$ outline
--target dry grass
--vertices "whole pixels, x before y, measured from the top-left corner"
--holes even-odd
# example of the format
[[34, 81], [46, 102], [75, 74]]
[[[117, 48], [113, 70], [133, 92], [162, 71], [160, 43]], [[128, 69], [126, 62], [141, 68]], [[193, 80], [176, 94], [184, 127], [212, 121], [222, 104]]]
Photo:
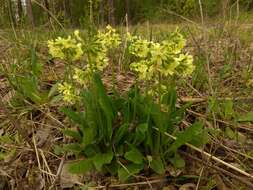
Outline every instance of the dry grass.
[[[0, 105], [0, 189], [25, 189], [62, 189], [85, 184], [88, 181], [93, 181], [98, 189], [156, 189], [161, 189], [167, 185], [167, 189], [183, 189], [187, 184], [195, 189], [204, 189], [215, 184], [217, 190], [232, 189], [253, 189], [253, 160], [253, 127], [252, 123], [237, 123], [234, 118], [225, 118], [218, 112], [210, 110], [210, 97], [221, 103], [228, 99], [233, 102], [234, 111], [239, 115], [246, 112], [253, 111], [253, 87], [251, 83], [253, 70], [252, 53], [253, 53], [251, 36], [253, 29], [251, 25], [242, 24], [238, 28], [233, 25], [215, 26], [209, 26], [206, 40], [197, 26], [184, 23], [180, 27], [188, 39], [188, 49], [193, 53], [200, 64], [205, 64], [206, 60], [201, 58], [207, 56], [210, 64], [209, 76], [205, 67], [196, 80], [201, 80], [208, 77], [201, 87], [197, 85], [190, 79], [178, 82], [179, 94], [179, 105], [183, 102], [193, 102], [182, 125], [184, 128], [195, 119], [203, 120], [207, 128], [213, 128], [222, 133], [217, 137], [212, 137], [212, 143], [200, 150], [190, 147], [181, 149], [181, 154], [187, 159], [187, 168], [180, 170], [176, 170], [168, 166], [167, 176], [147, 176], [145, 180], [137, 178], [135, 183], [129, 184], [119, 184], [114, 178], [101, 176], [97, 174], [91, 174], [83, 177], [71, 175], [65, 170], [64, 163], [71, 158], [64, 154], [59, 156], [55, 153], [54, 146], [63, 144], [68, 141], [61, 133], [61, 129], [71, 125], [57, 109], [61, 104], [52, 105], [46, 104], [37, 106], [26, 101], [24, 105], [14, 107], [10, 102], [13, 97], [13, 91], [8, 84], [4, 75], [0, 75], [0, 92], [1, 96]], [[28, 46], [27, 42], [14, 40], [8, 33], [1, 31], [0, 36], [0, 63], [8, 68], [11, 63], [21, 60], [27, 55]], [[45, 43], [38, 42], [38, 55], [48, 75], [42, 77], [43, 83], [51, 85], [58, 78], [62, 68], [61, 63], [48, 61]], [[114, 80], [108, 70], [104, 75], [104, 82], [108, 89], [112, 88], [111, 80], [117, 81], [116, 88], [122, 89], [122, 92], [131, 87], [134, 76], [130, 71], [126, 74], [120, 70]], [[176, 25], [147, 25], [137, 26], [138, 33], [148, 36], [152, 34], [154, 38], [162, 38], [170, 30], [174, 29]], [[237, 138], [229, 138], [226, 131], [227, 127], [235, 132]], [[212, 83], [212, 93], [208, 83], [209, 79]], [[229, 65], [228, 69], [223, 67]], [[44, 35], [41, 39], [45, 39]]]

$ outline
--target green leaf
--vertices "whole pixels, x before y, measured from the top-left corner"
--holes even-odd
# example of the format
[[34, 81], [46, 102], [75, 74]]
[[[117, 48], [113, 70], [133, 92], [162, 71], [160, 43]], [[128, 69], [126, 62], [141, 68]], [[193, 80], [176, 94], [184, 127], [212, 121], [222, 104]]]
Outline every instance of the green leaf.
[[124, 182], [125, 181], [131, 176], [138, 173], [143, 169], [144, 165], [142, 164], [129, 164], [129, 165], [122, 167], [118, 169], [118, 176], [120, 180], [120, 181]]
[[208, 143], [210, 139], [209, 137], [208, 130], [204, 129], [202, 129], [198, 131], [189, 142], [191, 144], [198, 147], [202, 146]]
[[128, 160], [136, 164], [140, 164], [143, 163], [143, 156], [142, 154], [137, 148], [131, 147], [131, 150], [125, 153], [124, 157]]
[[175, 111], [176, 107], [176, 103], [177, 99], [176, 89], [174, 87], [167, 90], [169, 91], [164, 95], [162, 97], [162, 103], [168, 105], [169, 109], [170, 113], [171, 112]]
[[84, 159], [86, 160], [76, 161], [72, 163], [68, 164], [69, 171], [72, 173], [79, 174], [85, 173], [93, 169], [93, 167], [92, 160], [90, 159]]
[[249, 112], [245, 114], [240, 116], [238, 119], [239, 122], [253, 122], [253, 112]]
[[113, 161], [112, 159], [112, 161], [108, 166], [107, 164], [106, 169], [112, 176], [116, 176], [118, 171], [119, 165], [116, 160], [115, 158]]
[[83, 138], [82, 143], [86, 146], [92, 143], [95, 137], [95, 132], [93, 128], [89, 127], [87, 128], [86, 128], [82, 130], [83, 132]]
[[78, 154], [83, 150], [80, 144], [76, 143], [68, 143], [70, 144], [65, 144], [62, 146], [62, 150], [65, 152], [71, 152], [75, 154]]
[[101, 152], [99, 146], [97, 142], [97, 144], [93, 143], [95, 144], [90, 144], [86, 146], [85, 147], [83, 150], [84, 155], [89, 158], [91, 158], [95, 156], [97, 154]]
[[170, 112], [170, 117], [173, 121], [173, 123], [178, 124], [181, 122], [184, 117], [187, 107], [188, 108], [193, 104], [190, 102], [185, 104], [181, 106], [180, 107], [180, 108], [175, 111], [171, 113]]
[[218, 102], [216, 98], [214, 97], [210, 97], [208, 100], [208, 108], [210, 112], [212, 111], [216, 113], [219, 113], [219, 107], [220, 107]]
[[231, 139], [236, 139], [236, 134], [230, 127], [226, 127], [225, 130], [225, 132], [226, 136], [230, 138]]
[[224, 109], [224, 114], [225, 118], [230, 119], [231, 119], [231, 118], [234, 114], [233, 105], [233, 101], [232, 100], [228, 100], [226, 101], [225, 101], [223, 105]]
[[74, 111], [70, 108], [65, 107], [60, 110], [71, 120], [75, 123], [81, 125], [83, 125], [85, 123], [84, 119], [81, 114], [82, 113], [78, 113]]
[[49, 105], [52, 105], [61, 101], [62, 101], [63, 97], [62, 94], [59, 94], [59, 95], [52, 97], [49, 103], [51, 104]]
[[199, 133], [200, 130], [201, 132], [203, 125], [203, 124], [199, 122], [195, 122], [192, 126], [188, 127], [184, 132], [178, 134], [177, 137], [177, 138], [173, 143], [169, 149], [168, 152], [174, 152], [180, 147], [186, 143], [191, 141], [192, 139], [196, 137], [195, 135]]
[[15, 86], [17, 87], [18, 92], [22, 94], [25, 98], [29, 98], [31, 100], [36, 104], [38, 104], [42, 103], [43, 99], [42, 94], [39, 92], [38, 87], [38, 82], [36, 78], [36, 77], [29, 75], [25, 75], [27, 76], [19, 76], [21, 77], [16, 76], [16, 82]]
[[137, 145], [138, 145], [144, 141], [146, 137], [146, 133], [148, 129], [148, 124], [146, 123], [141, 123], [143, 124], [139, 124], [136, 128], [136, 131], [134, 137], [134, 144]]
[[181, 168], [185, 167], [185, 161], [184, 160], [179, 154], [175, 153], [174, 157], [169, 159], [170, 162], [177, 168]]
[[128, 129], [129, 125], [125, 123], [126, 124], [121, 125], [117, 130], [114, 136], [114, 141], [115, 145], [119, 144], [123, 137], [128, 134]]
[[145, 134], [145, 133], [148, 129], [148, 124], [146, 123], [141, 123], [143, 124], [139, 124], [136, 128], [136, 131], [142, 133], [140, 134]]
[[82, 138], [79, 132], [77, 131], [66, 129], [67, 130], [62, 130], [62, 132], [63, 134], [71, 137], [74, 138], [74, 139], [79, 141], [80, 143], [82, 140]]
[[83, 103], [85, 106], [85, 121], [86, 121], [88, 126], [93, 128], [97, 130], [97, 131], [100, 129], [96, 128], [99, 126], [97, 124], [99, 119], [98, 117], [97, 108], [96, 110], [96, 105], [94, 105], [94, 95], [89, 91], [83, 91], [81, 96], [83, 101]]
[[160, 105], [154, 104], [153, 105], [151, 111], [151, 116], [155, 124], [155, 126], [157, 126], [161, 132], [166, 132], [167, 130], [167, 128], [169, 120], [168, 115], [166, 113], [162, 112], [159, 106]]
[[112, 132], [112, 125], [114, 117], [114, 112], [110, 98], [106, 93], [105, 89], [99, 74], [94, 74], [94, 80], [96, 92], [96, 94], [98, 97], [98, 101], [100, 106], [103, 111], [104, 115], [105, 113], [107, 128], [106, 126], [107, 132], [108, 141], [110, 138], [111, 140]]
[[102, 171], [102, 169], [103, 165], [108, 164], [110, 164], [113, 158], [113, 152], [107, 152], [109, 153], [105, 153], [95, 154], [97, 155], [93, 157], [92, 160], [95, 166], [95, 167], [98, 171]]
[[61, 155], [65, 153], [65, 151], [62, 147], [58, 145], [54, 145], [53, 150], [54, 148], [54, 154], [59, 155]]
[[57, 83], [53, 85], [50, 89], [49, 93], [48, 94], [48, 98], [50, 98], [54, 96], [58, 90], [58, 87], [59, 83]]
[[31, 69], [32, 73], [34, 76], [38, 76], [42, 71], [42, 64], [38, 63], [38, 61], [35, 49], [36, 48], [32, 47], [30, 52], [31, 54]]
[[156, 157], [157, 158], [152, 157], [152, 161], [150, 163], [150, 168], [152, 168], [156, 173], [161, 174], [165, 173], [165, 170], [164, 165], [161, 159], [162, 158]]

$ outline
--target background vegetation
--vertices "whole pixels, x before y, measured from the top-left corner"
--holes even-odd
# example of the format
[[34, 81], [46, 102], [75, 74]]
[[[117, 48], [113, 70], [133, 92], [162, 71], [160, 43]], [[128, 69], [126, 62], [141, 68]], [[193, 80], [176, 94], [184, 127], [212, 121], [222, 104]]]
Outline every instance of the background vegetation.
[[[12, 24], [15, 26], [25, 26], [28, 22], [32, 26], [50, 25], [51, 22], [57, 22], [66, 27], [82, 27], [87, 28], [87, 21], [97, 25], [103, 26], [107, 24], [115, 25], [124, 23], [127, 17], [128, 22], [133, 24], [145, 22], [145, 21], [156, 22], [163, 20], [163, 22], [174, 21], [178, 20], [178, 15], [189, 17], [192, 19], [200, 19], [200, 8], [198, 0], [137, 0], [74, 0], [7, 0], [0, 0], [1, 7], [0, 10], [1, 15], [0, 26], [9, 26]], [[229, 16], [230, 14], [235, 15], [237, 11], [251, 11], [253, 8], [253, 2], [250, 0], [226, 0], [222, 1], [216, 0], [204, 0], [202, 3], [203, 15], [212, 18], [221, 18]]]

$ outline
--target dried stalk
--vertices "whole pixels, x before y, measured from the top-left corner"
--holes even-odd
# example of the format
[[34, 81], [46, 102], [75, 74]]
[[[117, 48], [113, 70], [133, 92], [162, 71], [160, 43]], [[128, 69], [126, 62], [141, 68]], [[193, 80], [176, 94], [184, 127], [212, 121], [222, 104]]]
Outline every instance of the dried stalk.
[[[215, 161], [235, 171], [247, 177], [248, 177], [253, 180], [253, 175], [250, 174], [230, 164], [210, 154], [201, 149], [198, 148], [188, 143], [185, 143], [185, 145], [194, 150], [200, 153], [207, 158]], [[171, 135], [166, 132], [163, 133], [163, 134], [169, 137], [174, 140], [178, 139], [177, 138]], [[155, 127], [153, 127], [155, 130], [159, 131], [159, 129]]]

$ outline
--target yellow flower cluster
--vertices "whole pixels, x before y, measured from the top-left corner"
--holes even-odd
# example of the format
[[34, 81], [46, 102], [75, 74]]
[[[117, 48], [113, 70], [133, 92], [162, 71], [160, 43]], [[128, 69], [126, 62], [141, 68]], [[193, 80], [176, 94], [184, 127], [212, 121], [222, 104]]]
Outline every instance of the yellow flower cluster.
[[[83, 86], [87, 86], [90, 80], [92, 73], [98, 71], [103, 71], [104, 69], [109, 63], [108, 53], [110, 49], [118, 47], [121, 42], [119, 34], [117, 34], [115, 29], [108, 25], [105, 32], [100, 31], [96, 34], [91, 42], [86, 44], [83, 39], [79, 35], [79, 31], [75, 31], [74, 34], [65, 38], [58, 37], [57, 39], [48, 41], [49, 52], [53, 57], [63, 59], [69, 63], [75, 61], [79, 59], [83, 56], [86, 58], [87, 62], [85, 69], [81, 69], [77, 68], [73, 65], [71, 65], [71, 71], [68, 73], [73, 80], [70, 82], [64, 82], [58, 86], [58, 90], [63, 96], [64, 101], [70, 103], [74, 103], [78, 98], [78, 87]], [[84, 52], [82, 48], [86, 48]]]
[[187, 53], [183, 53], [182, 50], [186, 44], [185, 40], [182, 35], [181, 36], [178, 32], [174, 32], [169, 39], [165, 40], [160, 43], [146, 40], [135, 36], [132, 37], [128, 34], [128, 39], [130, 44], [129, 47], [129, 52], [136, 57], [136, 61], [130, 64], [130, 68], [134, 71], [138, 73], [139, 79], [144, 80], [149, 80], [154, 78], [159, 75], [165, 77], [171, 76], [175, 74], [179, 75], [186, 76], [192, 73], [194, 69], [193, 61], [193, 57]]
[[65, 82], [61, 84], [59, 84], [58, 88], [59, 92], [63, 95], [63, 100], [71, 104], [73, 104], [77, 99], [77, 97], [74, 87], [70, 84], [66, 82]]
[[75, 31], [74, 34], [74, 36], [68, 36], [67, 38], [63, 38], [59, 37], [57, 39], [53, 40], [49, 40], [48, 43], [49, 52], [53, 57], [62, 59], [68, 61], [75, 61], [79, 59], [80, 59], [83, 54], [82, 45], [80, 42], [81, 42], [81, 39], [79, 35], [79, 31]]
[[84, 70], [77, 68], [75, 68], [74, 71], [73, 79], [78, 83], [81, 85], [86, 86], [88, 83], [91, 77], [91, 72], [89, 68], [87, 68]]
[[[109, 62], [108, 54], [111, 48], [115, 48], [119, 46], [121, 42], [121, 38], [111, 26], [107, 26], [105, 31], [99, 31], [92, 40], [87, 43], [79, 36], [79, 31], [75, 31], [73, 35], [63, 38], [60, 37], [55, 40], [48, 41], [49, 52], [54, 57], [66, 60], [66, 61], [71, 62], [78, 60], [83, 56], [87, 62], [87, 64], [83, 70], [72, 65], [71, 64], [68, 80], [59, 85], [58, 91], [63, 95], [65, 101], [69, 103], [74, 103], [78, 98], [80, 85], [85, 88], [89, 83], [93, 72], [102, 71], [108, 66]], [[133, 55], [135, 61], [130, 64], [130, 68], [138, 74], [139, 79], [144, 80], [154, 80], [155, 84], [161, 80], [157, 79], [168, 77], [175, 75], [186, 76], [192, 73], [194, 69], [193, 60], [192, 56], [182, 51], [185, 46], [186, 42], [182, 35], [175, 31], [169, 38], [159, 43], [153, 41], [149, 41], [136, 36], [131, 36], [128, 32], [127, 35], [128, 47], [129, 53]]]
[[109, 48], [107, 49], [114, 48], [115, 48], [119, 46], [121, 42], [120, 36], [117, 32], [116, 34], [116, 30], [109, 25], [108, 25], [105, 32], [99, 31], [98, 30], [97, 38], [97, 42], [101, 44], [102, 47], [103, 45], [103, 48]]
[[93, 45], [93, 51], [91, 55], [90, 56], [91, 61], [90, 65], [93, 70], [103, 71], [104, 68], [108, 66], [109, 62], [109, 60], [107, 56], [108, 52], [111, 48], [115, 48], [118, 47], [121, 42], [119, 34], [117, 34], [115, 28], [114, 30], [111, 26], [107, 26], [105, 32], [99, 31], [95, 38], [95, 41]]

